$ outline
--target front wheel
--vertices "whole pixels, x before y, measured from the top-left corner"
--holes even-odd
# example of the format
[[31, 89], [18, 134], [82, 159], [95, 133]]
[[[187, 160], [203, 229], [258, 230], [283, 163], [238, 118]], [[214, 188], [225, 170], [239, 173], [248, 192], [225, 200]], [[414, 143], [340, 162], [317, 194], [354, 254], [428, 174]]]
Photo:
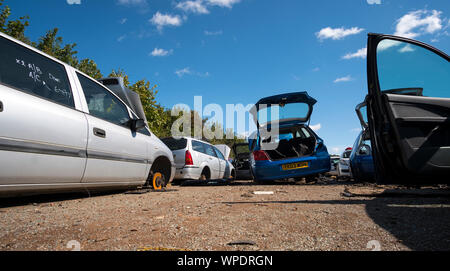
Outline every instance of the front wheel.
[[163, 189], [166, 185], [166, 182], [164, 174], [160, 172], [156, 172], [151, 174], [151, 182], [150, 184], [153, 189], [157, 191], [159, 191]]

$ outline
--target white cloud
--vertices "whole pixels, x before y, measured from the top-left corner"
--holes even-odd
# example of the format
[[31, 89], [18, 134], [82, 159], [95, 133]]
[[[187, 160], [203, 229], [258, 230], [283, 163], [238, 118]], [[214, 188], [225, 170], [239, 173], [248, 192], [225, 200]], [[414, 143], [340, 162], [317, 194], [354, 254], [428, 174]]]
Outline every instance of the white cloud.
[[127, 18], [123, 18], [118, 22], [121, 24], [125, 24], [126, 23], [128, 19]]
[[126, 35], [123, 35], [118, 38], [117, 39], [118, 42], [122, 42], [126, 37]]
[[182, 77], [185, 75], [193, 75], [201, 77], [208, 77], [210, 75], [209, 72], [201, 73], [202, 72], [197, 72], [192, 70], [188, 67], [178, 70], [176, 70], [175, 73], [177, 76], [181, 78]]
[[308, 126], [314, 131], [315, 131], [315, 132], [320, 130], [321, 128], [321, 123], [317, 123], [319, 124], [313, 125]]
[[441, 16], [442, 12], [434, 10], [431, 11], [427, 10], [418, 10], [409, 13], [397, 20], [396, 31], [394, 35], [409, 38], [415, 38], [423, 34], [432, 34], [439, 30], [443, 28]]
[[176, 5], [176, 8], [180, 9], [186, 12], [191, 12], [197, 14], [209, 14], [209, 11], [205, 5], [203, 0], [196, 0], [194, 1], [187, 1], [181, 2]]
[[175, 16], [168, 14], [163, 14], [158, 11], [150, 20], [152, 24], [156, 25], [158, 30], [162, 30], [165, 26], [179, 26], [182, 24], [182, 20], [180, 16], [176, 15]]
[[170, 55], [174, 52], [173, 51], [171, 48], [171, 50], [167, 50], [159, 48], [154, 48], [154, 49], [150, 54], [151, 56], [158, 57], [162, 57]]
[[353, 78], [349, 75], [344, 77], [338, 78], [335, 80], [334, 79], [334, 83], [347, 82], [353, 80]]
[[332, 147], [331, 150], [332, 150], [332, 154], [338, 154], [340, 155], [343, 151], [344, 148], [342, 147]]
[[365, 59], [367, 55], [367, 49], [366, 47], [358, 50], [357, 52], [353, 53], [349, 53], [343, 56], [342, 58], [344, 59], [361, 58]]
[[363, 28], [355, 27], [351, 27], [353, 28], [346, 29], [342, 27], [340, 28], [335, 28], [327, 27], [320, 30], [320, 31], [316, 33], [317, 38], [321, 40], [328, 39], [338, 40], [342, 39], [347, 36], [352, 35], [358, 34], [364, 30]]
[[367, 3], [370, 5], [377, 4], [381, 4], [381, 0], [367, 0]]
[[238, 3], [241, 1], [239, 0], [206, 0], [206, 2], [210, 5], [223, 7], [232, 8], [233, 5]]
[[118, 0], [117, 3], [121, 5], [145, 5], [147, 4], [146, 0]]
[[186, 68], [175, 71], [175, 74], [179, 77], [183, 77], [185, 75], [190, 75], [192, 73], [189, 67], [186, 67]]
[[208, 36], [213, 36], [222, 35], [223, 33], [223, 31], [222, 30], [216, 31], [208, 31], [206, 30], [205, 29], [204, 34]]
[[72, 5], [74, 4], [79, 5], [81, 4], [81, 0], [67, 0], [67, 4]]
[[404, 53], [416, 51], [415, 50], [410, 44], [408, 44], [402, 48], [398, 50], [400, 53]]

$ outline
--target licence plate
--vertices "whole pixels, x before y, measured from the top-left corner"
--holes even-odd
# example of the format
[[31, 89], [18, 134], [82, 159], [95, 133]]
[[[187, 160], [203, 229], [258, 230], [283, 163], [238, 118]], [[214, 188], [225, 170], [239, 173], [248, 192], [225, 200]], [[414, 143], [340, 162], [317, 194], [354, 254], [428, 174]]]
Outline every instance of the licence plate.
[[282, 170], [292, 170], [296, 169], [307, 168], [309, 167], [309, 163], [307, 162], [297, 162], [299, 163], [294, 163], [282, 165]]

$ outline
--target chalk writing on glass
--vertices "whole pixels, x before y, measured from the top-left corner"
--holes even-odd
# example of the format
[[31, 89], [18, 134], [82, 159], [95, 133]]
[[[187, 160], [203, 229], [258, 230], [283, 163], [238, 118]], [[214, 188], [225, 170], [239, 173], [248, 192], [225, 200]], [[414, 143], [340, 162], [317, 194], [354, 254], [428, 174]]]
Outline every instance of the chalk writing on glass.
[[[67, 98], [71, 98], [71, 92], [57, 86], [51, 87], [51, 84], [48, 83], [42, 79], [43, 72], [42, 72], [41, 68], [33, 63], [28, 63], [21, 59], [16, 59], [16, 64], [28, 69], [27, 74], [28, 72], [28, 77], [32, 79], [35, 83], [42, 84], [42, 86], [46, 88], [47, 90], [52, 91], [60, 95], [66, 96]], [[50, 83], [53, 82], [60, 84], [61, 84], [61, 80], [55, 76], [51, 73], [48, 73], [48, 77], [50, 81]]]

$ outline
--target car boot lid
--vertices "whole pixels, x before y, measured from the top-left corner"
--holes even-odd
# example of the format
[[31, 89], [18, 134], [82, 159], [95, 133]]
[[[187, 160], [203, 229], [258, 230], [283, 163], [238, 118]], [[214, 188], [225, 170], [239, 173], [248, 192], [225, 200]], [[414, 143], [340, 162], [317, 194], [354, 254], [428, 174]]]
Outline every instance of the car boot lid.
[[[313, 106], [318, 102], [306, 92], [297, 92], [281, 94], [264, 98], [263, 98], [257, 102], [251, 111], [255, 122], [259, 126], [265, 123], [273, 123], [277, 122], [282, 123], [288, 122], [305, 123], [309, 121], [313, 110]], [[278, 107], [279, 111], [279, 118], [270, 118], [271, 110], [273, 113], [273, 107]], [[265, 110], [267, 122], [260, 118], [260, 113]], [[268, 109], [272, 107], [272, 110]]]

